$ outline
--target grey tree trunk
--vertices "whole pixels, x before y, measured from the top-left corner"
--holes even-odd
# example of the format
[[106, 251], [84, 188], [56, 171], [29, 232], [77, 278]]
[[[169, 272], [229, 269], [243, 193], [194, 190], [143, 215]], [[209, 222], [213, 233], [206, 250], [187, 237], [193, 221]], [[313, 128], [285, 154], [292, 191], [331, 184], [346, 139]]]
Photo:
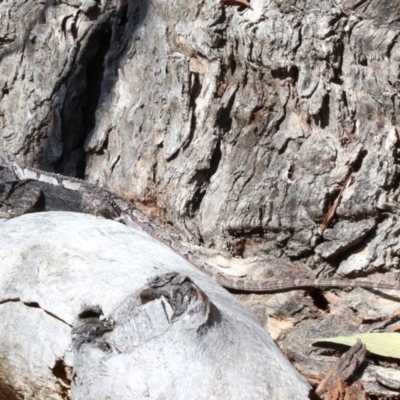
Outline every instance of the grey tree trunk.
[[[400, 3], [395, 0], [346, 1], [334, 0], [287, 1], [251, 0], [251, 9], [213, 0], [196, 1], [80, 0], [38, 2], [31, 0], [24, 2], [4, 1], [0, 3], [0, 89], [1, 147], [28, 165], [82, 178], [126, 196], [165, 227], [215, 261], [214, 265], [231, 268], [230, 274], [268, 280], [271, 275], [337, 273], [344, 276], [396, 280], [399, 263], [399, 119]], [[324, 369], [313, 370], [310, 359], [315, 353], [303, 340], [323, 335], [346, 334], [378, 328], [378, 321], [389, 319], [397, 304], [358, 289], [350, 293], [305, 296], [301, 293], [257, 297], [241, 296], [254, 310], [305, 376], [314, 377]], [[308, 311], [317, 318], [307, 320]]]

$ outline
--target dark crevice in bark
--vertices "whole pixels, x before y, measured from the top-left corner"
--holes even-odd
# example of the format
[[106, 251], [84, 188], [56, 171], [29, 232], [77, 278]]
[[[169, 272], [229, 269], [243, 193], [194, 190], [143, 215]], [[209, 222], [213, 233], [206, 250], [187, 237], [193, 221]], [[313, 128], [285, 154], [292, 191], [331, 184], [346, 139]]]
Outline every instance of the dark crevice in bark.
[[356, 61], [362, 66], [368, 66], [368, 60], [364, 54], [360, 54], [359, 57], [356, 57]]
[[368, 3], [371, 1], [369, 0], [361, 0], [359, 1], [354, 4], [350, 6], [348, 6], [349, 9], [353, 11], [357, 9], [358, 8], [360, 8], [364, 3]]
[[347, 94], [345, 90], [342, 90], [341, 94], [341, 98], [343, 102], [344, 107], [348, 109], [349, 107], [347, 96]]
[[[190, 129], [188, 137], [186, 141], [182, 147], [182, 151], [188, 148], [192, 142], [197, 125], [196, 112], [196, 101], [200, 94], [202, 89], [199, 73], [191, 72], [189, 77], [190, 81], [190, 90], [189, 94], [190, 98], [189, 108], [191, 111], [191, 122]], [[180, 152], [177, 151], [167, 159], [169, 162], [176, 158]]]
[[98, 39], [98, 50], [93, 59], [88, 64], [86, 72], [86, 94], [83, 106], [83, 137], [86, 137], [89, 132], [95, 127], [95, 113], [100, 100], [105, 64], [105, 58], [109, 50], [111, 42], [111, 30], [107, 26]]
[[[261, 226], [256, 226], [244, 225], [244, 223], [242, 227], [240, 230], [235, 228], [236, 229], [231, 228], [227, 230], [230, 235], [234, 238], [236, 239], [240, 238], [244, 240], [249, 239], [259, 238], [263, 239], [266, 232], [265, 229]], [[237, 251], [236, 247], [235, 246], [235, 251]], [[289, 240], [288, 238], [287, 241]]]
[[335, 51], [336, 51], [335, 55], [337, 59], [336, 65], [337, 66], [332, 68], [334, 75], [333, 79], [332, 77], [332, 82], [342, 86], [343, 82], [342, 77], [343, 73], [342, 70], [343, 58], [344, 46], [342, 42], [337, 42], [335, 46]]
[[299, 81], [298, 80], [299, 71], [297, 66], [291, 65], [293, 66], [289, 66], [286, 68], [279, 68], [271, 71], [271, 74], [274, 79], [278, 79], [284, 81], [290, 78], [291, 79], [295, 82]]
[[[170, 163], [170, 162], [174, 161], [178, 157], [180, 153], [180, 149], [177, 149], [176, 151], [167, 157], [165, 154], [163, 156], [165, 157], [166, 161]], [[186, 143], [182, 148], [183, 150], [188, 147], [188, 145], [192, 139], [189, 134], [188, 142], [187, 146]], [[191, 123], [194, 123], [192, 120]]]
[[219, 110], [216, 118], [215, 125], [220, 129], [222, 133], [226, 133], [230, 131], [231, 130], [232, 122], [231, 112], [236, 96], [236, 91], [235, 91], [229, 100], [227, 106]]
[[229, 61], [228, 65], [230, 69], [231, 73], [232, 77], [233, 76], [236, 70], [237, 66], [237, 64], [233, 54], [231, 53], [229, 57]]
[[209, 177], [208, 182], [210, 181], [211, 177], [215, 174], [218, 169], [219, 164], [221, 160], [222, 155], [221, 150], [221, 141], [218, 141], [216, 145], [215, 149], [210, 162]]
[[[287, 179], [291, 180], [292, 179], [293, 173], [295, 169], [295, 165], [291, 163], [288, 170], [287, 171]], [[286, 147], [287, 145], [290, 142], [287, 142]]]
[[128, 17], [128, 4], [126, 4], [122, 6], [119, 12], [119, 26], [123, 26], [127, 24], [129, 20]]
[[[281, 155], [285, 153], [288, 145], [290, 141], [291, 140], [286, 140], [282, 146], [278, 151], [278, 154]], [[289, 177], [288, 175], [288, 179], [290, 179]]]
[[219, 29], [214, 31], [213, 30], [213, 35], [212, 44], [211, 48], [212, 48], [216, 49], [225, 47], [227, 41], [224, 30]]
[[65, 399], [69, 399], [70, 397], [68, 394], [68, 390], [67, 390], [71, 385], [71, 380], [68, 375], [67, 372], [70, 367], [61, 359], [57, 359], [55, 364], [53, 368], [51, 369], [53, 374], [57, 379], [58, 380], [62, 382], [63, 383], [59, 385], [62, 391], [61, 396]]
[[309, 394], [309, 400], [321, 400], [321, 397], [316, 394], [314, 390], [311, 390]]
[[307, 291], [309, 295], [313, 300], [314, 305], [319, 309], [325, 311], [329, 311], [329, 303], [321, 290], [317, 289], [312, 289]]
[[199, 209], [202, 201], [205, 195], [211, 179], [218, 169], [219, 164], [221, 160], [222, 155], [221, 150], [221, 141], [218, 141], [216, 145], [210, 161], [210, 165], [208, 169], [197, 170], [194, 176], [189, 182], [190, 184], [196, 182], [197, 188], [191, 200], [187, 206], [189, 216], [193, 217]]
[[329, 126], [330, 112], [330, 97], [328, 93], [324, 96], [324, 97], [322, 101], [320, 113], [316, 116], [314, 118], [315, 121], [317, 125], [318, 125], [323, 129], [327, 128]]
[[353, 164], [352, 167], [353, 172], [357, 172], [361, 169], [363, 161], [367, 155], [368, 153], [368, 151], [364, 149], [359, 153], [359, 154], [357, 158]]
[[387, 58], [390, 59], [393, 47], [398, 43], [400, 35], [400, 33], [399, 33], [394, 36], [394, 37], [388, 45], [386, 53]]
[[[105, 65], [105, 58], [109, 50], [112, 32], [109, 25], [105, 24], [91, 37], [87, 44], [87, 50], [77, 63], [77, 68], [67, 83], [68, 87], [66, 98], [63, 105], [62, 120], [62, 142], [63, 150], [60, 158], [52, 164], [55, 171], [67, 175], [73, 175], [79, 178], [83, 178], [86, 164], [85, 159], [85, 153], [83, 149], [83, 145], [88, 135], [95, 126], [95, 114], [100, 101]], [[68, 163], [72, 162], [75, 166], [72, 170]], [[72, 156], [75, 160], [70, 160]]]
[[93, 305], [89, 306], [85, 306], [84, 308], [78, 315], [79, 318], [82, 319], [99, 318], [104, 315], [102, 308], [98, 305]]
[[223, 6], [221, 9], [221, 13], [219, 17], [212, 23], [208, 26], [211, 28], [218, 26], [226, 22], [226, 14], [225, 9]]
[[108, 135], [107, 135], [104, 141], [102, 148], [98, 151], [98, 155], [104, 155], [104, 154], [108, 147]]
[[[63, 84], [57, 90], [59, 98], [55, 103], [55, 114], [53, 121], [54, 133], [50, 134], [47, 140], [47, 146], [39, 157], [39, 169], [49, 170], [66, 175], [84, 178], [86, 166], [86, 154], [84, 145], [96, 125], [96, 113], [106, 102], [118, 78], [118, 66], [127, 53], [134, 33], [143, 22], [147, 14], [149, 4], [143, 3], [124, 2], [119, 9], [111, 12], [108, 18], [98, 22], [89, 34], [88, 38], [81, 43], [77, 43], [76, 59], [71, 65], [71, 69], [64, 74]], [[107, 144], [107, 134], [93, 151], [98, 152], [102, 151]], [[79, 46], [85, 46], [81, 50]], [[59, 115], [57, 123], [57, 111]], [[62, 94], [63, 86], [65, 90]]]

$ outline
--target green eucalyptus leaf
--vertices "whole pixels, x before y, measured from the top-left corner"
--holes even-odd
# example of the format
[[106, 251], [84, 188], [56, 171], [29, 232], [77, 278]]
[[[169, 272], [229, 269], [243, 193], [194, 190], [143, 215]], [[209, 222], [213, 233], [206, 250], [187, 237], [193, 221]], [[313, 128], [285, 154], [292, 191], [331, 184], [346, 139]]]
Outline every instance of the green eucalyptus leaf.
[[319, 342], [324, 342], [335, 343], [352, 346], [356, 343], [357, 339], [360, 339], [366, 347], [368, 351], [374, 354], [394, 358], [400, 358], [400, 333], [390, 332], [392, 333], [374, 333], [356, 334], [352, 336], [343, 336], [327, 338], [320, 338], [313, 340], [313, 344]]

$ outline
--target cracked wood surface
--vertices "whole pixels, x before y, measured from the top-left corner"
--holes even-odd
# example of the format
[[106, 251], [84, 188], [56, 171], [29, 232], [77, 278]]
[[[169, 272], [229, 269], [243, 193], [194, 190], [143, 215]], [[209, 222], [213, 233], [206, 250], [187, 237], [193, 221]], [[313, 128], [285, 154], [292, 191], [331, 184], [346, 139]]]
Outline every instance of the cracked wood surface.
[[[0, 390], [7, 384], [18, 394], [14, 398], [59, 400], [71, 397], [67, 385], [73, 386], [72, 398], [89, 400], [162, 398], [173, 399], [209, 399], [214, 396], [226, 400], [236, 398], [251, 400], [264, 396], [276, 400], [284, 398], [307, 400], [310, 387], [285, 357], [251, 311], [210, 278], [194, 268], [175, 252], [144, 232], [113, 221], [83, 213], [61, 212], [42, 212], [28, 214], [0, 222], [2, 273], [0, 277], [0, 348], [1, 353]], [[65, 375], [64, 369], [73, 367], [76, 374], [72, 380]]]

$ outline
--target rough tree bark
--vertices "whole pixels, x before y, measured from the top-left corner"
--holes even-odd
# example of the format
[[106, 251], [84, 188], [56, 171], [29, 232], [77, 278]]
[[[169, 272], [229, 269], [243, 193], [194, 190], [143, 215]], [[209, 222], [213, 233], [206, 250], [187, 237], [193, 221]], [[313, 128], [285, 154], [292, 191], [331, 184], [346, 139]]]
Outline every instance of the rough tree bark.
[[[400, 6], [397, 0], [319, 0], [287, 1], [251, 0], [251, 8], [225, 5], [216, 0], [186, 1], [77, 0], [36, 2], [32, 0], [25, 2], [4, 1], [0, 4], [1, 26], [0, 101], [1, 131], [0, 146], [24, 162], [43, 169], [80, 177], [123, 194], [184, 240], [201, 247], [196, 249], [220, 264], [241, 267], [231, 273], [266, 279], [272, 274], [331, 273], [372, 279], [383, 271], [389, 280], [396, 279], [399, 265], [399, 110]], [[396, 304], [387, 299], [359, 290], [348, 293], [311, 294], [309, 298], [298, 292], [273, 296], [242, 296], [306, 376], [316, 376], [309, 359], [316, 352], [305, 345], [304, 338], [370, 330], [393, 323]], [[235, 257], [233, 261], [219, 257], [224, 251]], [[335, 212], [328, 212], [340, 200]]]

